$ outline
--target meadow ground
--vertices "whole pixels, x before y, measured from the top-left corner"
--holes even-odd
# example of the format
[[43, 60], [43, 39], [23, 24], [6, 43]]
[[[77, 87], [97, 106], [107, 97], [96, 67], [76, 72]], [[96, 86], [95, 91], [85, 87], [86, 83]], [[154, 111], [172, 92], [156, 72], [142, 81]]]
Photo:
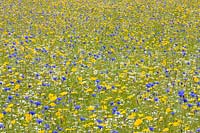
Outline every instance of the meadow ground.
[[0, 132], [3, 133], [62, 133], [81, 133], [88, 132], [95, 133], [99, 132], [108, 133], [154, 132], [169, 132], [173, 133], [184, 132], [200, 132], [200, 73], [200, 0], [109, 0], [105, 1], [83, 0], [0, 0], [0, 7], [0, 126]]

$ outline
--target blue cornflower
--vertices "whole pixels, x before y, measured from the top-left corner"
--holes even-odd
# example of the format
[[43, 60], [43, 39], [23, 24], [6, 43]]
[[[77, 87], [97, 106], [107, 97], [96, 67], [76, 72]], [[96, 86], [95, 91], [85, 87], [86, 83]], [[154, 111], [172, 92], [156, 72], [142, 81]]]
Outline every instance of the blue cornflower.
[[44, 110], [48, 110], [49, 108], [49, 106], [44, 106]]
[[102, 89], [102, 86], [98, 85], [97, 86], [97, 87], [99, 90]]
[[58, 96], [57, 100], [60, 101], [63, 99], [59, 97]]
[[10, 84], [14, 85], [14, 82], [12, 81], [11, 80]]
[[111, 132], [109, 133], [119, 133], [119, 132], [115, 130], [111, 130]]
[[115, 89], [115, 86], [112, 86], [112, 89]]
[[25, 39], [28, 39], [28, 36], [25, 36]]
[[104, 127], [100, 125], [99, 126], [98, 124], [98, 128], [101, 129]]
[[97, 80], [94, 81], [96, 82], [97, 84], [101, 81], [97, 79]]
[[117, 59], [115, 58], [110, 59], [113, 61], [114, 61]]
[[27, 96], [23, 97], [27, 100], [30, 98]]
[[191, 92], [190, 95], [192, 97], [196, 97], [196, 94], [193, 92]]
[[182, 50], [182, 55], [185, 56], [186, 56], [186, 51]]
[[200, 107], [200, 102], [197, 102], [197, 106]]
[[4, 128], [4, 124], [2, 123], [0, 123], [0, 128]]
[[11, 69], [12, 67], [11, 66], [7, 66], [7, 69]]
[[120, 112], [117, 111], [116, 114], [119, 115], [120, 115]]
[[114, 104], [113, 100], [111, 103], [110, 101], [110, 105], [113, 106]]
[[183, 100], [184, 102], [188, 102], [188, 101], [185, 97]]
[[192, 104], [188, 104], [188, 106], [189, 108], [193, 106]]
[[67, 78], [63, 76], [62, 79], [62, 81], [65, 81], [66, 79]]
[[64, 130], [62, 129], [64, 128], [58, 127], [56, 128], [60, 131]]
[[37, 73], [36, 72], [35, 76], [38, 77], [41, 75]]
[[30, 111], [29, 114], [34, 115], [35, 115], [35, 112], [34, 111]]
[[41, 119], [36, 119], [36, 121], [39, 125], [40, 124], [44, 121]]
[[55, 130], [51, 133], [57, 133], [59, 132]]
[[174, 115], [176, 113], [172, 111], [171, 114]]
[[92, 94], [93, 97], [96, 97], [96, 94]]
[[57, 77], [53, 77], [54, 82], [55, 81], [59, 79]]
[[41, 102], [37, 101], [35, 103], [36, 106], [40, 106], [41, 104]]
[[156, 97], [155, 99], [154, 97], [154, 101], [157, 102], [159, 101], [159, 98]]
[[86, 119], [84, 117], [80, 117], [80, 119], [81, 121], [85, 121]]
[[180, 90], [178, 93], [179, 96], [182, 97], [184, 96], [184, 90]]
[[117, 104], [121, 104], [120, 100], [119, 102], [118, 100]]
[[199, 127], [196, 131], [196, 132], [200, 132], [200, 128]]
[[95, 120], [99, 123], [102, 123], [103, 121], [99, 119]]
[[149, 83], [145, 85], [147, 86], [145, 87], [150, 88], [154, 86], [154, 83]]
[[8, 113], [5, 111], [2, 112], [4, 115]]
[[146, 84], [146, 87], [149, 88], [152, 86], [150, 84]]
[[45, 124], [45, 128], [46, 130], [50, 129], [50, 128], [49, 124]]
[[118, 107], [116, 106], [112, 108], [112, 114], [115, 114], [117, 111]]
[[167, 87], [166, 92], [169, 93], [170, 91], [169, 87], [168, 89]]
[[14, 96], [8, 96], [8, 98], [10, 101], [13, 97]]
[[8, 91], [12, 89], [6, 87], [5, 89], [4, 87], [4, 91]]
[[82, 107], [80, 105], [76, 105], [75, 108], [77, 110], [78, 110]]
[[150, 132], [151, 131], [154, 131], [154, 128], [153, 127], [149, 127]]

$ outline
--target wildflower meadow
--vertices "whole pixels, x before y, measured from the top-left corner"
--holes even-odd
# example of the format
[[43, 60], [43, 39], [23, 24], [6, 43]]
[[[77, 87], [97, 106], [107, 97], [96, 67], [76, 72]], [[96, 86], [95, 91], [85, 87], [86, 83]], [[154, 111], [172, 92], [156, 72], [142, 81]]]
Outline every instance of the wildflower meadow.
[[200, 0], [0, 0], [0, 133], [135, 133], [144, 132], [179, 133], [183, 132], [194, 133], [200, 132], [200, 34]]

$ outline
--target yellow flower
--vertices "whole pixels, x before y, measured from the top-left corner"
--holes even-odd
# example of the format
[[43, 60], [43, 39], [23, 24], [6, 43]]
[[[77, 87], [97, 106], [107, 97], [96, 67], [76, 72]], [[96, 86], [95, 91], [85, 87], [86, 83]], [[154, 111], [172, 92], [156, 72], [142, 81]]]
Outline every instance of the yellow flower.
[[150, 132], [149, 128], [145, 128], [147, 129], [143, 129], [142, 132]]
[[74, 128], [67, 128], [64, 130], [68, 131], [72, 131], [76, 129]]
[[132, 119], [135, 118], [136, 114], [137, 113], [131, 113], [128, 117], [128, 119]]
[[106, 104], [105, 106], [104, 104], [102, 107], [102, 110], [106, 110], [107, 108]]
[[90, 126], [93, 126], [94, 124], [95, 123], [91, 122], [87, 124]]
[[134, 126], [138, 126], [142, 124], [142, 119], [138, 119], [134, 122]]
[[55, 115], [59, 117], [61, 114], [59, 111], [58, 112], [57, 111]]
[[45, 133], [45, 130], [39, 130], [38, 133]]
[[126, 110], [121, 110], [121, 112], [120, 110], [121, 114], [126, 114]]
[[115, 51], [112, 47], [110, 50], [114, 53]]
[[86, 109], [90, 111], [94, 110], [94, 106], [90, 106]]
[[167, 108], [166, 111], [166, 113], [168, 113], [172, 111], [170, 108]]
[[81, 77], [76, 78], [80, 81], [82, 81], [84, 79]]
[[17, 91], [20, 87], [20, 85], [18, 84], [14, 87], [14, 91]]
[[168, 132], [169, 130], [169, 128], [165, 128], [164, 127], [163, 132]]
[[162, 102], [166, 103], [167, 101], [167, 97], [165, 96], [164, 95], [161, 99]]
[[189, 130], [190, 128], [191, 127], [187, 126], [185, 127], [185, 131]]
[[71, 94], [79, 94], [75, 91], [72, 91]]
[[69, 61], [65, 64], [70, 65], [70, 61]]
[[57, 105], [54, 103], [50, 103], [50, 107], [51, 105], [52, 107]]
[[23, 124], [24, 127], [27, 127], [29, 125], [27, 124]]
[[9, 107], [4, 110], [7, 112], [11, 112], [11, 107], [10, 109]]
[[40, 114], [35, 114], [35, 117], [40, 118], [42, 118]]
[[90, 88], [89, 88], [85, 91], [87, 92], [91, 92], [94, 91]]
[[49, 94], [48, 96], [51, 101], [55, 101], [57, 98], [57, 96], [53, 94]]
[[143, 114], [138, 114], [139, 117], [143, 117], [145, 115]]
[[73, 67], [75, 68], [71, 68], [73, 69], [70, 71], [75, 72], [77, 71], [77, 68]]
[[133, 98], [133, 95], [131, 95], [126, 98], [129, 99]]
[[175, 122], [174, 121], [173, 126], [175, 126], [175, 127], [180, 125], [180, 122]]
[[91, 77], [90, 80], [96, 80], [98, 78], [94, 77]]
[[42, 82], [40, 81], [39, 80], [37, 84], [39, 85], [42, 85]]
[[198, 82], [198, 77], [193, 77], [194, 82]]
[[166, 66], [166, 60], [163, 60], [162, 63], [163, 66]]
[[94, 63], [97, 61], [94, 59], [90, 59], [91, 62]]
[[91, 114], [93, 115], [89, 116], [89, 118], [96, 118], [97, 115], [95, 114]]
[[187, 105], [183, 105], [181, 106], [183, 110], [184, 108], [186, 110], [187, 109]]
[[30, 114], [25, 114], [25, 118], [26, 122], [30, 122], [32, 119], [32, 115]]
[[163, 121], [163, 117], [160, 117], [159, 120], [159, 122]]
[[145, 118], [150, 121], [154, 119], [150, 116], [146, 116]]
[[0, 122], [1, 120], [4, 116], [1, 112], [0, 115]]
[[16, 120], [12, 120], [11, 123], [11, 124], [15, 124], [16, 122]]
[[60, 93], [61, 96], [63, 96], [67, 94], [67, 92], [64, 92]]
[[13, 104], [9, 104], [8, 106], [9, 108], [13, 107]]

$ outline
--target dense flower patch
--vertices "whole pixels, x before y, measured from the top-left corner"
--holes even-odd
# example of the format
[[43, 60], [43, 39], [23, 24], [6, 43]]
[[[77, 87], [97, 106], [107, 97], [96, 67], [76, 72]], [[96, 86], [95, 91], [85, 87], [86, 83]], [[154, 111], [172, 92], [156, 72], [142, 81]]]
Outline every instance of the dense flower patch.
[[200, 13], [200, 1], [196, 0], [169, 0], [165, 1], [159, 0], [109, 0], [105, 1], [81, 0], [14, 0], [1, 0], [0, 5], [0, 82], [0, 132], [39, 132], [37, 133], [84, 132], [124, 133], [135, 132], [200, 132], [200, 58]]

